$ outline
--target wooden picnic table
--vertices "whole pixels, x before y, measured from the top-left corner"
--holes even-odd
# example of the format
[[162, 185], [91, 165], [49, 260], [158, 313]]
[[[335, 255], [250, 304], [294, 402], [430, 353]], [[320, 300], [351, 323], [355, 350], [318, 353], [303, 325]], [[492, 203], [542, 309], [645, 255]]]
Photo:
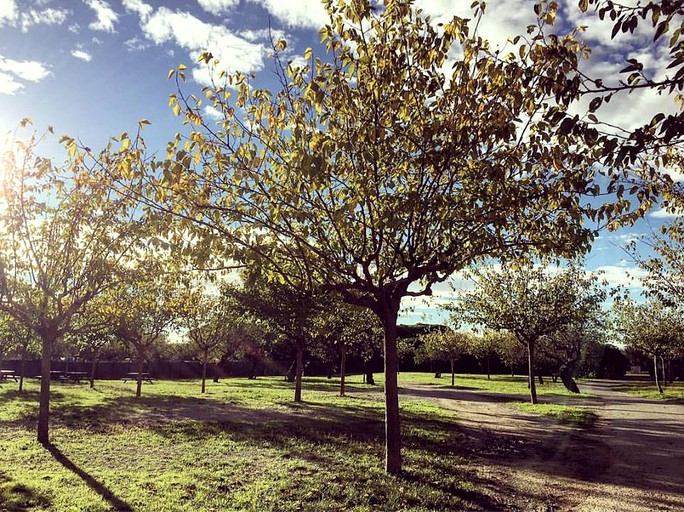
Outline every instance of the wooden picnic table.
[[16, 374], [14, 370], [6, 369], [0, 369], [0, 381], [6, 381], [10, 379], [11, 378], [16, 382], [17, 382], [17, 378]]
[[137, 381], [138, 379], [138, 375], [142, 376], [141, 377], [141, 380], [149, 383], [152, 384], [154, 380], [150, 374], [151, 373], [145, 373], [139, 374], [137, 372], [133, 373], [127, 373], [125, 377], [121, 380], [125, 383], [129, 381]]
[[[57, 371], [50, 371], [50, 380], [56, 382], [70, 382], [81, 383], [84, 381], [88, 381], [89, 377], [87, 372], [79, 372]], [[35, 377], [40, 380], [42, 376]]]

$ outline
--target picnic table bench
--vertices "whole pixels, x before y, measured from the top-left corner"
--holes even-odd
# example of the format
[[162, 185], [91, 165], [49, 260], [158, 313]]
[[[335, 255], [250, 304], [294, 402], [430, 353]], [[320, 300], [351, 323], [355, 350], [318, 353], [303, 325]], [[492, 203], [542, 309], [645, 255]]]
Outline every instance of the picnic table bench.
[[[56, 382], [74, 382], [79, 384], [84, 381], [88, 381], [89, 377], [87, 372], [78, 372], [56, 371], [50, 371], [50, 380]], [[40, 380], [42, 376], [35, 377]]]
[[16, 382], [18, 381], [17, 378], [16, 374], [14, 370], [6, 369], [0, 369], [0, 381], [7, 381], [11, 378]]
[[150, 383], [151, 385], [154, 381], [153, 377], [148, 373], [144, 373], [140, 374], [136, 373], [128, 373], [124, 378], [123, 376], [122, 381], [125, 383], [129, 381], [137, 381], [138, 379], [138, 375], [142, 376], [141, 377], [141, 380]]

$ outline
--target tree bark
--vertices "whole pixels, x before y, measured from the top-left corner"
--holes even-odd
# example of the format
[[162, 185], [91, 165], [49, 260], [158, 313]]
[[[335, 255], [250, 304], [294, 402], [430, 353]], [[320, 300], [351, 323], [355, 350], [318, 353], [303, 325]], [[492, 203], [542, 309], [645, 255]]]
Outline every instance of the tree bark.
[[490, 363], [491, 358], [491, 354], [489, 352], [486, 357], [486, 363], [487, 379], [491, 381]]
[[562, 365], [560, 369], [560, 377], [566, 389], [574, 393], [580, 393], [579, 389], [571, 374], [570, 368], [568, 366]]
[[295, 389], [294, 402], [302, 402], [302, 386], [303, 364], [303, 349], [300, 343], [297, 343], [296, 352], [296, 358], [295, 381]]
[[97, 366], [98, 360], [98, 353], [97, 351], [93, 353], [91, 364], [91, 368], [89, 382], [89, 386], [92, 390], [94, 387], [94, 383], [96, 375]]
[[666, 369], [666, 364], [665, 360], [663, 356], [660, 356], [661, 366], [662, 378], [662, 382], [663, 386], [667, 386]]
[[455, 374], [454, 359], [452, 358], [450, 358], [451, 378], [451, 386], [454, 387], [455, 385]]
[[388, 474], [400, 474], [402, 465], [400, 422], [398, 394], [398, 382], [397, 378], [398, 370], [397, 336], [397, 321], [399, 305], [391, 298], [386, 298], [382, 305], [382, 320], [385, 338], [384, 349], [385, 383], [385, 423], [386, 445], [386, 459], [385, 469]]
[[50, 383], [51, 361], [53, 343], [54, 338], [44, 334], [41, 338], [42, 349], [41, 366], [41, 379], [39, 403], [39, 410], [37, 432], [37, 438], [38, 442], [45, 445], [49, 444], [49, 412], [50, 390]]
[[138, 357], [138, 364], [136, 384], [136, 398], [141, 398], [142, 380], [142, 375], [144, 371], [144, 364], [145, 360], [143, 352], [139, 352]]
[[206, 390], [206, 380], [208, 360], [208, 349], [203, 350], [202, 372], [201, 389], [201, 393], [204, 394]]
[[653, 357], [655, 383], [658, 390], [661, 394], [664, 392], [661, 384], [659, 380], [658, 369], [658, 358], [655, 354]]
[[535, 379], [534, 370], [534, 366], [535, 356], [534, 351], [535, 347], [534, 345], [534, 341], [527, 341], [528, 357], [528, 382], [530, 393], [530, 399], [532, 404], [538, 404]]
[[341, 353], [340, 362], [340, 396], [345, 396], [345, 390], [346, 368], [346, 347], [345, 342], [341, 341], [340, 349]]
[[24, 347], [21, 352], [20, 370], [19, 383], [19, 392], [23, 394], [23, 387], [25, 372], [26, 352], [26, 348]]

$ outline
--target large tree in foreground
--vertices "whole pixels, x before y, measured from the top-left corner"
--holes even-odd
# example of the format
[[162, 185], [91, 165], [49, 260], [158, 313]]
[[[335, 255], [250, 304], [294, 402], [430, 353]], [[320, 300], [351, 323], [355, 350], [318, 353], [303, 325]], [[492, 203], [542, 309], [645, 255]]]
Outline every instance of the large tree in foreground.
[[0, 310], [34, 333], [41, 339], [41, 377], [37, 437], [41, 443], [48, 443], [51, 356], [55, 342], [71, 330], [73, 320], [95, 298], [116, 281], [121, 260], [137, 239], [137, 223], [126, 199], [113, 188], [112, 174], [128, 154], [126, 150], [117, 153], [109, 145], [98, 156], [79, 152], [73, 140], [63, 137], [67, 152], [65, 163], [57, 164], [36, 154], [36, 138], [14, 143], [0, 159]]
[[[461, 295], [457, 309], [465, 320], [493, 330], [511, 332], [526, 347], [528, 355], [528, 375], [531, 403], [537, 404], [535, 376], [536, 349], [543, 338], [552, 345], [554, 336], [561, 338], [561, 333], [570, 333], [575, 326], [586, 324], [601, 314], [601, 306], [606, 297], [606, 291], [597, 278], [576, 267], [562, 269], [552, 272], [545, 268], [526, 263], [518, 265], [505, 265], [501, 269], [487, 268], [474, 271], [476, 287], [473, 291]], [[568, 387], [576, 387], [573, 381]], [[567, 343], [574, 347], [575, 337], [573, 343]]]
[[[411, 0], [388, 1], [377, 10], [366, 0], [343, 3], [325, 2], [332, 18], [321, 31], [327, 54], [321, 59], [307, 49], [305, 66], [281, 64], [285, 41], [274, 44], [280, 88], [273, 91], [255, 89], [247, 76], [233, 76], [204, 90], [202, 95], [222, 117], [218, 123], [203, 119], [204, 104], [197, 96], [185, 94], [182, 89], [170, 99], [173, 107], [195, 129], [185, 141], [180, 135], [168, 147], [169, 160], [160, 164], [154, 202], [178, 218], [177, 240], [202, 258], [208, 254], [258, 260], [276, 280], [301, 291], [334, 291], [347, 302], [371, 309], [381, 321], [384, 332], [386, 470], [391, 473], [401, 472], [401, 444], [398, 399], [396, 323], [402, 297], [431, 294], [431, 286], [486, 256], [501, 257], [530, 252], [572, 255], [586, 251], [594, 234], [583, 222], [597, 213], [582, 196], [602, 192], [594, 180], [592, 132], [556, 134], [555, 113], [563, 112], [576, 96], [568, 81], [581, 48], [573, 36], [544, 39], [544, 20], [552, 20], [553, 12], [540, 12], [540, 25], [528, 38], [515, 38], [511, 53], [502, 55], [476, 34], [476, 23], [456, 17], [439, 28], [414, 10]], [[620, 201], [603, 212], [619, 213], [628, 205]], [[185, 79], [182, 66], [174, 73], [179, 82]], [[214, 66], [211, 54], [203, 54], [201, 59]]]

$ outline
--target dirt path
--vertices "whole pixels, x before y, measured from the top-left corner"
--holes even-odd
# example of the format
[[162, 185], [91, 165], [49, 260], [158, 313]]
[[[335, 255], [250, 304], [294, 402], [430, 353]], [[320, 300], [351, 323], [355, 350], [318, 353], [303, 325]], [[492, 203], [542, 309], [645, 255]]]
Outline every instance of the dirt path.
[[645, 400], [611, 389], [620, 382], [595, 382], [583, 384], [582, 389], [596, 398], [554, 398], [541, 400], [586, 406], [597, 414], [599, 419], [595, 426], [587, 428], [573, 427], [513, 409], [507, 402], [526, 397], [489, 394], [474, 390], [442, 388], [401, 383], [405, 395], [431, 400], [458, 413], [459, 424], [466, 437], [466, 445], [481, 462], [476, 468], [483, 482], [497, 482], [489, 490], [502, 505], [503, 510], [633, 512], [684, 511], [684, 405]]

